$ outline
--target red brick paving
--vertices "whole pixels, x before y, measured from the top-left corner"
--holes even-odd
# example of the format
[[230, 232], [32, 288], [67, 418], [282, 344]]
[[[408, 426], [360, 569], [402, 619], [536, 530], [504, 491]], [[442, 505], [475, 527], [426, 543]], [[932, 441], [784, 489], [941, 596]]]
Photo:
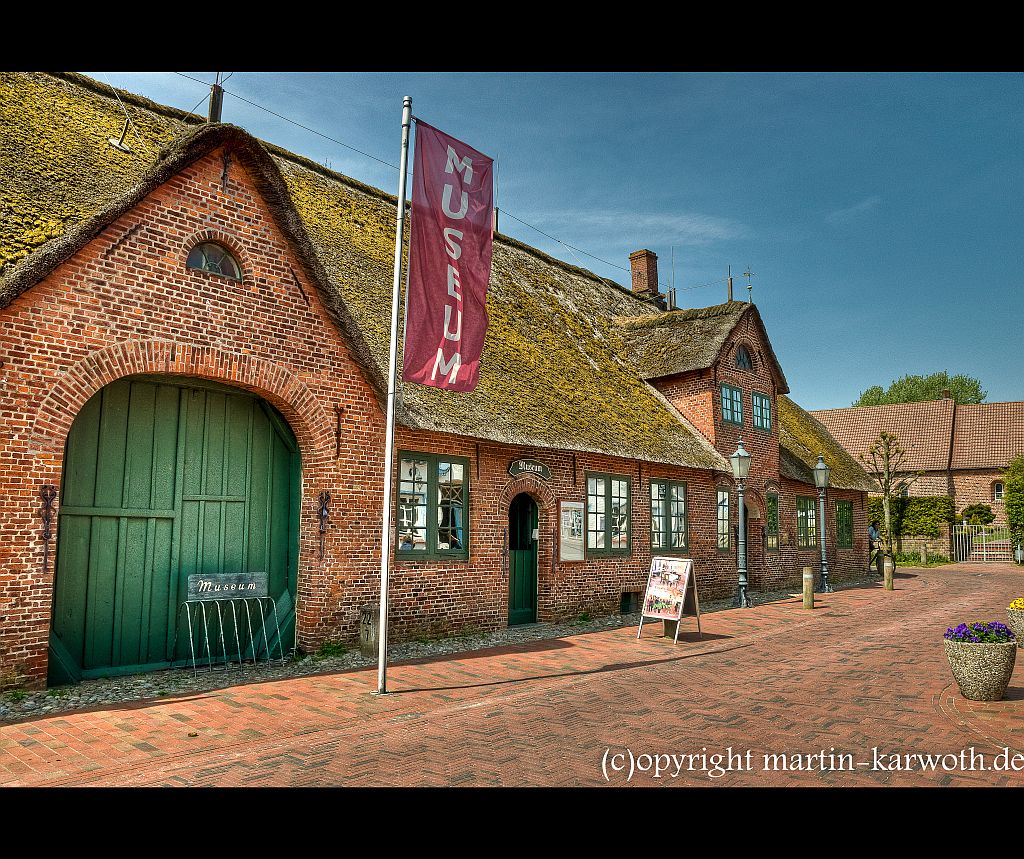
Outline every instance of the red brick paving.
[[[660, 636], [660, 623], [648, 626], [640, 642], [629, 628], [394, 665], [388, 675], [393, 695], [375, 696], [376, 671], [366, 670], [266, 683], [0, 725], [0, 785], [627, 785], [1022, 785], [1024, 772], [945, 770], [884, 771], [871, 768], [873, 746], [888, 754], [982, 754], [990, 766], [997, 752], [1024, 753], [1024, 659], [1019, 662], [1005, 701], [979, 704], [959, 697], [945, 660], [941, 637], [946, 628], [964, 620], [1005, 618], [1005, 605], [1024, 592], [1024, 574], [1011, 566], [962, 566], [906, 571], [891, 594], [875, 586], [830, 594], [810, 613], [795, 600], [703, 616], [704, 641], [697, 640], [693, 619], [685, 621], [678, 646]], [[682, 760], [677, 775], [635, 771], [628, 783], [629, 753], [642, 768], [649, 755], [719, 753], [731, 748], [743, 757], [750, 750], [750, 767], [709, 778], [699, 759]], [[764, 770], [764, 754], [815, 755], [824, 751], [826, 764], [799, 771]], [[830, 749], [867, 765], [848, 771], [848, 761], [826, 766]], [[606, 783], [601, 764], [622, 764]]]

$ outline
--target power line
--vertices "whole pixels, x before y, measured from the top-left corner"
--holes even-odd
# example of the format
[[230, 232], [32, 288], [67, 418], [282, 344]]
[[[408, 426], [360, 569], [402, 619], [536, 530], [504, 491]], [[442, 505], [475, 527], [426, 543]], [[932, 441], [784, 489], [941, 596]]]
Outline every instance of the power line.
[[[222, 90], [247, 104], [270, 114], [297, 127], [396, 170], [400, 170], [398, 166], [276, 112], [262, 105], [247, 99], [226, 89]], [[502, 213], [571, 251], [576, 252], [630, 275], [631, 270], [556, 238], [538, 227], [518, 217], [509, 211], [502, 209]], [[724, 283], [728, 280], [724, 278], [703, 284], [689, 287], [677, 287], [675, 291], [687, 291], [711, 287]], [[174, 72], [178, 75], [206, 86], [210, 84], [184, 73]], [[667, 292], [669, 287], [659, 280], [658, 285]], [[231, 72], [228, 77], [235, 73]]]

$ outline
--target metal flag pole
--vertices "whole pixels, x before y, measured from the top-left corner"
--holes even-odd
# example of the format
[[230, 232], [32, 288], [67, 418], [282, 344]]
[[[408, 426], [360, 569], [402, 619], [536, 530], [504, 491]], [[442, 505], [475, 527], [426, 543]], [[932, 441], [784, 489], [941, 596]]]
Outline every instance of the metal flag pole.
[[388, 580], [390, 553], [394, 541], [391, 538], [391, 512], [397, 358], [401, 268], [405, 223], [405, 213], [409, 140], [411, 122], [412, 98], [406, 95], [403, 106], [402, 131], [402, 145], [397, 210], [397, 221], [390, 337], [384, 468], [384, 487], [381, 541], [381, 576], [380, 609], [378, 632], [378, 694], [385, 694], [388, 632]]

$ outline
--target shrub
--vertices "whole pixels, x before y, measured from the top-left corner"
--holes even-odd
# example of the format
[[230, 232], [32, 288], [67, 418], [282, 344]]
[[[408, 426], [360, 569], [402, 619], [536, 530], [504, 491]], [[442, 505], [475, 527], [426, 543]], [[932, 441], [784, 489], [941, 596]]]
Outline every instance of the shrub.
[[1024, 545], [1024, 456], [1018, 456], [1010, 461], [1006, 470], [1004, 480], [1004, 500], [1006, 513], [1012, 541], [1014, 545]]
[[[941, 525], [952, 522], [955, 512], [955, 507], [952, 499], [946, 496], [916, 496], [891, 498], [891, 516], [894, 536], [916, 536], [939, 537]], [[883, 523], [882, 497], [874, 496], [868, 498], [868, 521], [876, 519]]]
[[974, 504], [965, 508], [959, 515], [959, 519], [971, 525], [988, 525], [994, 521], [995, 515], [988, 504]]

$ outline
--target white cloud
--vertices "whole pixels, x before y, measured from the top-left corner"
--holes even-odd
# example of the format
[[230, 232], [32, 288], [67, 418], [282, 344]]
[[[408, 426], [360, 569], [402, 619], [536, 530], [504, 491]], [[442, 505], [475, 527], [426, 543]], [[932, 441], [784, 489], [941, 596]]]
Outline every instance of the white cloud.
[[834, 210], [826, 215], [825, 219], [828, 223], [839, 224], [849, 223], [853, 221], [878, 207], [882, 201], [881, 196], [874, 195], [864, 199], [852, 206], [840, 209]]
[[625, 239], [630, 246], [647, 247], [652, 245], [699, 246], [746, 237], [749, 232], [746, 226], [730, 219], [699, 213], [660, 214], [656, 213], [639, 214], [626, 210], [590, 209], [535, 212], [522, 216], [526, 220], [566, 241], [577, 243], [593, 241], [606, 246], [610, 239], [618, 243]]

